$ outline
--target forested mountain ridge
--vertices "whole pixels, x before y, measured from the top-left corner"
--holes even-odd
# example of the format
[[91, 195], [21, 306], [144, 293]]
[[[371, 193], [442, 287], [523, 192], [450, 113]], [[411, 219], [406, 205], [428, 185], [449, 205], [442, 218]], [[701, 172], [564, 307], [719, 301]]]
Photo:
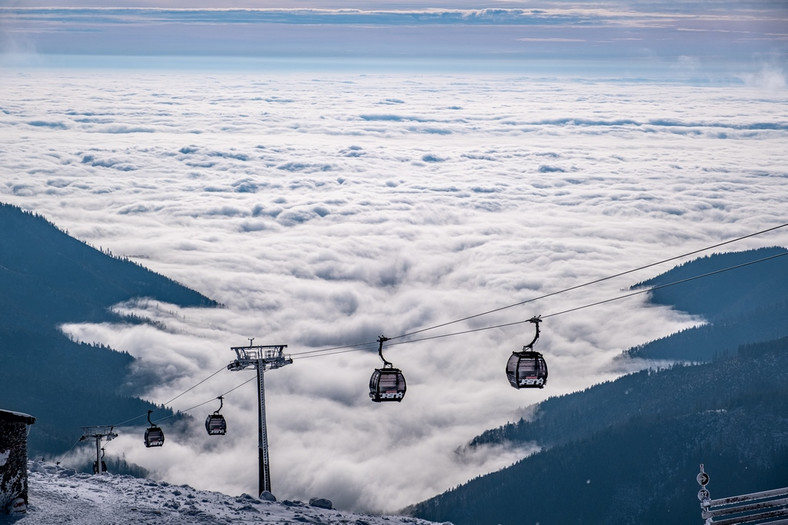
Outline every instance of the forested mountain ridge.
[[29, 437], [31, 454], [54, 454], [64, 452], [72, 446], [80, 426], [114, 423], [158, 407], [133, 396], [146, 385], [136, 385], [136, 393], [125, 388], [129, 367], [134, 360], [129, 354], [101, 346], [77, 343], [65, 336], [58, 328], [64, 322], [141, 322], [145, 320], [122, 318], [110, 310], [111, 305], [137, 297], [147, 297], [182, 306], [218, 307], [215, 301], [132, 262], [103, 253], [68, 235], [40, 216], [26, 212], [17, 207], [0, 203], [0, 408], [29, 413], [37, 418]]
[[[731, 318], [750, 313], [755, 305], [765, 306], [788, 298], [788, 264], [785, 258], [777, 258], [681, 283], [678, 285], [656, 289], [650, 293], [650, 303], [670, 306], [688, 313], [702, 316], [709, 321]], [[634, 285], [632, 289], [663, 285], [749, 263], [788, 252], [784, 247], [766, 247], [747, 251], [718, 253], [691, 260], [655, 277]]]
[[472, 440], [469, 446], [473, 447], [491, 443], [522, 442], [535, 442], [544, 448], [562, 445], [598, 432], [626, 420], [647, 417], [666, 419], [719, 408], [716, 404], [722, 399], [747, 398], [756, 384], [761, 392], [788, 392], [788, 382], [783, 375], [767, 368], [780, 363], [761, 357], [770, 353], [780, 357], [779, 350], [788, 350], [788, 337], [778, 340], [740, 347], [737, 356], [698, 366], [676, 364], [663, 371], [644, 370], [590, 387], [582, 391], [550, 398], [539, 404], [534, 419], [527, 421], [523, 419], [483, 433]]
[[[534, 423], [520, 422], [502, 430], [511, 441], [515, 437], [547, 445], [544, 450], [496, 473], [488, 474], [402, 511], [432, 521], [450, 521], [456, 525], [515, 524], [533, 523], [548, 524], [633, 524], [698, 523], [700, 518], [695, 477], [702, 462], [712, 479], [709, 488], [715, 498], [788, 486], [788, 383], [784, 379], [788, 362], [788, 339], [742, 347], [737, 355], [704, 365], [678, 366], [658, 372], [641, 372], [574, 396], [577, 404], [562, 410], [563, 419], [548, 416], [548, 408], [544, 408]], [[600, 411], [599, 403], [607, 400], [628, 406], [619, 422]], [[491, 430], [482, 436], [495, 443], [504, 437]], [[641, 406], [649, 394], [658, 396]], [[558, 439], [563, 428], [569, 436]], [[597, 400], [583, 399], [590, 394]]]
[[[695, 361], [709, 361], [720, 355], [734, 353], [739, 345], [759, 341], [764, 341], [788, 336], [788, 256], [750, 265], [672, 286], [656, 289], [649, 293], [651, 303], [671, 306], [687, 313], [702, 316], [708, 323], [626, 350], [626, 357]], [[690, 261], [656, 277], [633, 286], [633, 288], [658, 286], [744, 264], [788, 252], [785, 248], [773, 247], [739, 252], [717, 254]]]
[[216, 302], [167, 278], [126, 259], [120, 259], [94, 249], [67, 234], [40, 216], [25, 212], [16, 207], [0, 203], [0, 285], [3, 296], [2, 312], [7, 314], [8, 308], [25, 316], [15, 315], [17, 322], [47, 320], [59, 323], [70, 322], [119, 320], [107, 307], [134, 297], [154, 297], [162, 301], [183, 306], [217, 306]]
[[[498, 472], [477, 479], [405, 510], [412, 515], [437, 521], [448, 520], [456, 524], [591, 523], [694, 523], [700, 519], [695, 478], [701, 462], [714, 480], [709, 487], [714, 498], [788, 485], [788, 381], [784, 380], [788, 359], [788, 337], [773, 334], [788, 334], [785, 288], [788, 257], [718, 274], [717, 286], [729, 287], [721, 293], [703, 286], [684, 289], [682, 284], [657, 299], [663, 304], [672, 299], [699, 316], [708, 305], [711, 323], [666, 338], [658, 343], [683, 361], [706, 361], [706, 365], [675, 365], [659, 371], [646, 370], [578, 392], [546, 400], [535, 407], [534, 417], [486, 431], [467, 446], [538, 444], [543, 450]], [[714, 256], [642, 284], [652, 286], [785, 252], [784, 248], [751, 251], [724, 257], [721, 262]], [[705, 344], [700, 354], [686, 344]], [[725, 350], [714, 349], [715, 341], [725, 345]], [[733, 289], [742, 297], [729, 296]], [[642, 354], [630, 351], [623, 357]], [[742, 341], [731, 349], [731, 341]]]

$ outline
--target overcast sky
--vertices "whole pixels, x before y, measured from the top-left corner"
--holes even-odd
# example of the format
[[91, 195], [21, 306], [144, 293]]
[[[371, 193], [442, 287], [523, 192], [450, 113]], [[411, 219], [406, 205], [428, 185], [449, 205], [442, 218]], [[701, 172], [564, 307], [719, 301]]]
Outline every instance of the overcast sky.
[[[589, 3], [575, 2], [474, 4], [470, 2], [414, 3], [378, 2], [369, 3], [307, 2], [300, 4], [261, 2], [212, 3], [208, 2], [81, 2], [52, 4], [44, 1], [7, 1], [0, 12], [0, 49], [19, 62], [30, 62], [29, 55], [42, 55], [44, 64], [61, 63], [87, 65], [129, 65], [149, 67], [157, 56], [191, 57], [169, 62], [163, 67], [239, 67], [230, 58], [265, 60], [266, 67], [296, 67], [305, 60], [313, 68], [379, 68], [381, 60], [399, 61], [401, 67], [434, 70], [438, 68], [499, 70], [612, 76], [693, 78], [706, 81], [757, 70], [762, 64], [783, 68], [788, 44], [788, 10], [783, 2], [623, 2]], [[102, 61], [89, 58], [95, 55], [127, 57]]]
[[[402, 404], [372, 404], [366, 395], [369, 376], [381, 363], [372, 342], [508, 305], [786, 222], [788, 111], [785, 66], [786, 27], [784, 2], [552, 5], [496, 4], [503, 12], [482, 11], [470, 4], [378, 4], [364, 12], [333, 12], [172, 10], [197, 4], [157, 4], [158, 10], [98, 9], [81, 1], [73, 10], [36, 9], [47, 4], [6, 1], [0, 14], [0, 200], [40, 213], [74, 236], [163, 273], [227, 305], [218, 311], [186, 310], [145, 301], [117, 307], [157, 319], [166, 326], [73, 325], [62, 328], [76, 339], [101, 342], [136, 356], [142, 372], [157, 374], [161, 382], [144, 396], [161, 404], [233, 360], [232, 345], [287, 344], [296, 363], [266, 375], [274, 493], [281, 499], [331, 498], [341, 508], [393, 511], [519, 459], [529, 450], [462, 451], [465, 443], [484, 430], [530, 414], [536, 401], [581, 389], [647, 364], [615, 361], [621, 351], [702, 321], [649, 305], [643, 296], [545, 319], [537, 349], [546, 353], [551, 374], [545, 390], [515, 391], [504, 378], [505, 360], [534, 336], [529, 324], [388, 347], [385, 355], [407, 375], [408, 392]], [[256, 488], [256, 400], [253, 382], [227, 396], [228, 436], [208, 439], [200, 425], [218, 401], [198, 408], [185, 436], [163, 423], [169, 439], [160, 451], [141, 446], [144, 419], [122, 431], [106, 450], [149, 468], [161, 479], [236, 494]], [[526, 320], [617, 296], [631, 285], [666, 270], [665, 266], [426, 333], [436, 335]], [[182, 411], [245, 382], [252, 372], [222, 372], [171, 405]], [[782, 230], [729, 247], [788, 246], [788, 234]], [[297, 355], [311, 350], [369, 342], [357, 352], [314, 358]], [[303, 6], [330, 9], [360, 5], [315, 3]]]

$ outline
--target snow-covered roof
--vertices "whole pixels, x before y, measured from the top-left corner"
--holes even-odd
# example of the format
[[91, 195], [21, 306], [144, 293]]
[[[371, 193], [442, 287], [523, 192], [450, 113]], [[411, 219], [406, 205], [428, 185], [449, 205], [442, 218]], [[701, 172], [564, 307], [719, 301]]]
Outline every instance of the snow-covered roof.
[[29, 424], [35, 423], [35, 417], [24, 413], [0, 409], [0, 421], [7, 422], [19, 422]]

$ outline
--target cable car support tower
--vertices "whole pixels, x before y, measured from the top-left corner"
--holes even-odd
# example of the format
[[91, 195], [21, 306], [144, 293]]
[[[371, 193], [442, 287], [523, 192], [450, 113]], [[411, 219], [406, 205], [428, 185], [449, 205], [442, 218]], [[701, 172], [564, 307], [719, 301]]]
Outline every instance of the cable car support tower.
[[258, 413], [259, 482], [258, 496], [265, 491], [271, 492], [269, 461], [265, 409], [264, 376], [265, 371], [280, 368], [293, 362], [291, 356], [283, 354], [288, 345], [251, 345], [254, 338], [250, 338], [250, 345], [243, 347], [230, 347], [236, 354], [236, 359], [226, 367], [231, 371], [239, 371], [249, 369], [255, 369], [257, 373], [258, 399], [259, 400]]
[[87, 427], [82, 427], [83, 434], [80, 438], [80, 442], [94, 437], [96, 445], [96, 467], [95, 474], [101, 474], [105, 471], [102, 468], [102, 453], [101, 440], [104, 438], [109, 441], [119, 436], [114, 431], [114, 426], [89, 426]]

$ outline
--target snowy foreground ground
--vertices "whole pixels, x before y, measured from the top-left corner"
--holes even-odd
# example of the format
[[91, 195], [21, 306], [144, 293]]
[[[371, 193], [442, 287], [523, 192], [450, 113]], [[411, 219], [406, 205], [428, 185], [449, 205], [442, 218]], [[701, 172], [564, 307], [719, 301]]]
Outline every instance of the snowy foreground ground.
[[0, 523], [10, 522], [16, 525], [57, 524], [111, 525], [116, 524], [300, 524], [394, 525], [399, 524], [426, 525], [432, 522], [407, 517], [366, 515], [319, 508], [298, 501], [266, 502], [245, 494], [238, 497], [232, 497], [217, 492], [201, 491], [186, 485], [175, 486], [168, 483], [111, 474], [96, 476], [80, 473], [48, 463], [29, 462], [29, 504], [27, 513], [16, 518], [0, 516]]

